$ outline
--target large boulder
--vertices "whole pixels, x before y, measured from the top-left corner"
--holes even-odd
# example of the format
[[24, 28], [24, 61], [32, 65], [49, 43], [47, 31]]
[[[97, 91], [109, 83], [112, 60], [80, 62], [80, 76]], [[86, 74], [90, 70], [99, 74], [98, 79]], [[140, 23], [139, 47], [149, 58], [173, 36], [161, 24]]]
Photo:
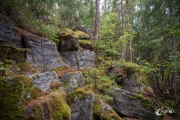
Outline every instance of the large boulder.
[[142, 97], [143, 98], [139, 97], [138, 98], [138, 94], [134, 93], [118, 88], [116, 88], [114, 92], [113, 105], [113, 109], [118, 113], [124, 115], [128, 117], [137, 118], [143, 120], [161, 120], [161, 117], [157, 116], [153, 110], [157, 107], [154, 103], [147, 100]]
[[0, 15], [0, 44], [9, 44], [14, 46], [17, 47], [21, 48], [22, 47], [21, 44], [21, 38], [18, 34], [18, 33], [15, 28], [14, 23], [11, 19], [2, 15]]
[[142, 88], [142, 84], [138, 84], [141, 82], [137, 79], [138, 77], [136, 76], [139, 76], [138, 72], [132, 72], [127, 74], [125, 70], [124, 69], [119, 67], [115, 65], [114, 66], [110, 66], [107, 70], [107, 75], [111, 75], [111, 74], [115, 76], [115, 79], [117, 84], [122, 86], [123, 89], [134, 93], [139, 93], [141, 92], [143, 87]]
[[56, 83], [60, 81], [57, 75], [54, 71], [49, 71], [51, 72], [46, 72], [39, 74], [32, 74], [27, 76], [33, 79], [33, 85], [39, 88], [43, 91], [51, 90], [50, 89], [50, 85], [54, 83]]
[[68, 94], [67, 99], [68, 97], [68, 105], [69, 103], [72, 111], [71, 112], [71, 120], [93, 120], [93, 107], [95, 96], [92, 92], [93, 91], [88, 90], [85, 86], [84, 88], [79, 88], [72, 92], [73, 93]]
[[80, 87], [82, 87], [86, 85], [85, 82], [84, 77], [82, 73], [83, 72], [78, 71], [76, 72], [71, 72], [67, 74], [65, 74], [61, 76], [59, 76], [60, 80], [61, 83], [62, 81], [62, 87], [67, 93], [71, 92], [76, 89]]
[[58, 50], [61, 52], [62, 51], [73, 50], [77, 50], [79, 46], [78, 36], [75, 34], [75, 32], [70, 29], [63, 29], [61, 30], [60, 30], [58, 34], [59, 34], [59, 37], [60, 41], [58, 46]]
[[94, 51], [93, 51], [86, 49], [84, 50], [72, 51], [68, 51], [60, 52], [61, 56], [65, 59], [70, 66], [75, 69], [89, 68], [93, 68], [94, 67], [94, 63], [95, 55]]
[[60, 56], [56, 46], [53, 42], [46, 38], [36, 36], [26, 31], [19, 29], [20, 33], [21, 34], [23, 39], [22, 40], [23, 46], [30, 49], [29, 53], [27, 54], [27, 58], [26, 62], [30, 62], [33, 65], [39, 68], [41, 72], [52, 70], [52, 68], [57, 68], [65, 65], [65, 64]]
[[56, 92], [46, 93], [47, 95], [42, 96], [29, 102], [25, 108], [26, 110], [26, 120], [70, 120], [71, 118], [71, 110], [67, 103], [66, 102], [66, 96], [64, 92], [62, 91], [54, 91]]

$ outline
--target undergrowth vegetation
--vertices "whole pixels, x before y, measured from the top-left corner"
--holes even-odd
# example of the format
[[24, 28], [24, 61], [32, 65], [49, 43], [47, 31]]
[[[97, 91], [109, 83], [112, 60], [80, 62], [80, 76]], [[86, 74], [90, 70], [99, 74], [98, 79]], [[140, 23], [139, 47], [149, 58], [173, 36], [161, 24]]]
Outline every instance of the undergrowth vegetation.
[[85, 76], [85, 80], [87, 84], [88, 87], [93, 90], [93, 91], [97, 97], [103, 99], [107, 102], [112, 102], [113, 98], [113, 96], [114, 88], [119, 87], [115, 81], [115, 77], [114, 75], [108, 76], [106, 74], [104, 70], [105, 69], [101, 69], [93, 68], [94, 69], [89, 69], [83, 70], [84, 76]]
[[[119, 68], [116, 72], [120, 72], [118, 73], [122, 74], [122, 80], [128, 79], [129, 77], [132, 73], [136, 73], [135, 76], [138, 82], [138, 84], [145, 86], [151, 86], [149, 80], [150, 80], [149, 75], [158, 70], [158, 68], [153, 67], [146, 63], [146, 65], [139, 65], [131, 62], [127, 62], [120, 60], [119, 61], [115, 60], [108, 60], [105, 58], [100, 57], [102, 56], [96, 56], [97, 59], [102, 59], [100, 60], [96, 60], [96, 67], [92, 69], [86, 69], [80, 70], [84, 73], [86, 84], [87, 82], [88, 87], [92, 89], [98, 98], [102, 99], [109, 103], [111, 103], [113, 99], [113, 97], [114, 89], [118, 87], [118, 88], [122, 88], [121, 84], [118, 84], [117, 79], [117, 78], [121, 77], [115, 74], [108, 74], [108, 68], [113, 67], [111, 66]], [[107, 60], [104, 60], [105, 59]]]

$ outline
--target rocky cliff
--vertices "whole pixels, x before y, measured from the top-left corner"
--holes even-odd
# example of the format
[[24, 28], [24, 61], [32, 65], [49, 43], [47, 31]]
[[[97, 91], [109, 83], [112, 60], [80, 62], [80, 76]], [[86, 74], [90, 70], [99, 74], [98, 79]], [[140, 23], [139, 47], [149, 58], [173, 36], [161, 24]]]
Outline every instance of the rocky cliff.
[[[122, 117], [128, 117], [141, 120], [161, 120], [161, 117], [157, 116], [149, 106], [143, 106], [142, 102], [149, 102], [146, 104], [151, 104], [147, 98], [136, 97], [142, 93], [142, 86], [139, 86], [138, 81], [135, 77], [135, 73], [131, 73], [130, 78], [127, 80], [122, 79], [124, 74], [116, 74], [121, 70], [117, 69], [111, 69], [108, 74], [115, 74], [117, 79], [117, 84], [123, 83], [123, 89], [117, 88], [114, 91], [112, 106], [96, 96], [95, 94], [87, 84], [88, 83], [82, 73], [83, 69], [92, 69], [95, 65], [95, 54], [93, 46], [88, 40], [90, 35], [78, 30], [74, 31], [67, 29], [60, 30], [58, 34], [60, 42], [57, 44], [46, 38], [40, 37], [32, 34], [15, 26], [12, 20], [4, 16], [0, 16], [0, 56], [1, 54], [0, 63], [1, 67], [0, 72], [0, 107], [1, 105], [0, 116], [1, 120], [55, 120], [122, 120]], [[78, 40], [80, 39], [85, 39], [87, 40]]]

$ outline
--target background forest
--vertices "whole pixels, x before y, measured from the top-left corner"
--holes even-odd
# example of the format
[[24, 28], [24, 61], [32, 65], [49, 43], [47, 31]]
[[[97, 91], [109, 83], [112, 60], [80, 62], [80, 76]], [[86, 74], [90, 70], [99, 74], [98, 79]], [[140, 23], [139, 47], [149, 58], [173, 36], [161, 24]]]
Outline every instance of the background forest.
[[[105, 53], [108, 54], [113, 54], [120, 57], [122, 52], [125, 52], [124, 60], [136, 62], [140, 61], [145, 60], [149, 62], [157, 62], [174, 61], [178, 59], [179, 53], [179, 44], [178, 40], [180, 36], [179, 23], [180, 2], [177, 0], [101, 0], [99, 4], [100, 8], [100, 22], [98, 44], [96, 47], [102, 47], [106, 48]], [[45, 1], [37, 0], [16, 0], [14, 1], [9, 0], [1, 2], [0, 9], [2, 13], [9, 15], [15, 20], [17, 24], [23, 28], [28, 30], [39, 35], [50, 38], [52, 40], [56, 40], [57, 34], [56, 30], [64, 28], [73, 28], [82, 25], [87, 25], [90, 29], [92, 34], [94, 28], [96, 1], [92, 0], [75, 0], [71, 1], [65, 0], [43, 0]]]
[[[48, 38], [54, 42], [59, 42], [58, 37], [58, 29], [68, 28], [72, 29], [81, 25], [86, 25], [89, 29], [91, 33], [91, 38], [94, 40], [89, 40], [89, 44], [97, 40], [97, 44], [94, 44], [94, 49], [96, 53], [96, 67], [88, 74], [90, 79], [98, 79], [99, 76], [104, 81], [102, 70], [108, 66], [113, 65], [120, 61], [127, 66], [140, 68], [145, 72], [149, 74], [150, 79], [154, 81], [158, 87], [159, 100], [167, 102], [171, 106], [176, 106], [175, 109], [179, 110], [180, 102], [179, 83], [180, 85], [180, 22], [180, 0], [95, 0], [24, 0], [0, 0], [0, 8], [1, 14], [9, 16], [15, 21], [18, 26], [37, 35]], [[95, 37], [95, 29], [98, 25], [94, 22], [98, 13], [100, 16], [97, 35]], [[107, 79], [113, 79], [112, 75]], [[95, 87], [95, 91], [99, 88]], [[100, 8], [97, 10], [97, 5]], [[125, 63], [121, 61], [127, 61]]]

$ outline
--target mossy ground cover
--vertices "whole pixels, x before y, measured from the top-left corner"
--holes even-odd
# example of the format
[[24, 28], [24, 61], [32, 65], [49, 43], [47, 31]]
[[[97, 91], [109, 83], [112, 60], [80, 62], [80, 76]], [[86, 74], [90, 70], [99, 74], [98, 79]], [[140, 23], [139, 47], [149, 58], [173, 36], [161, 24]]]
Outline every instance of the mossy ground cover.
[[68, 66], [62, 66], [55, 69], [51, 69], [56, 72], [58, 76], [60, 76], [64, 74], [66, 74], [70, 72], [75, 72], [75, 70]]
[[[119, 68], [117, 72], [122, 72], [123, 70], [124, 79], [128, 79], [133, 72], [135, 76], [135, 78], [139, 84], [144, 86], [147, 88], [151, 88], [151, 86], [149, 82], [149, 76], [148, 78], [149, 73], [155, 71], [156, 69], [155, 67], [153, 70], [153, 68], [140, 65], [130, 62], [120, 61], [122, 60], [116, 61], [110, 60], [106, 60], [103, 58], [104, 59], [102, 63], [103, 64], [96, 64], [96, 68], [90, 69], [85, 69], [81, 70], [83, 73], [84, 74], [86, 83], [89, 88], [93, 90], [97, 97], [98, 98], [105, 100], [107, 103], [111, 103], [113, 99], [113, 96], [114, 90], [117, 86], [117, 88], [121, 88], [123, 87], [119, 84], [117, 84], [116, 77], [119, 77], [113, 74], [107, 75], [107, 70], [110, 66], [114, 65]], [[152, 90], [151, 90], [147, 92], [153, 94], [154, 94]], [[96, 56], [99, 57], [101, 56]]]
[[0, 105], [1, 107], [0, 112], [0, 116], [1, 120], [24, 120], [24, 116], [25, 114], [23, 108], [30, 100], [31, 99], [36, 97], [38, 93], [37, 89], [33, 88], [32, 85], [33, 82], [31, 78], [24, 76], [20, 75], [22, 76], [8, 77], [4, 77], [0, 78]]
[[0, 52], [0, 57], [1, 55], [2, 59], [0, 59], [0, 76], [12, 76], [24, 74], [37, 73], [40, 71], [35, 67], [33, 66], [30, 66], [30, 63], [28, 63], [25, 61], [27, 56], [26, 55], [29, 50], [27, 49], [21, 48], [17, 48], [13, 46], [5, 44], [1, 44], [0, 47], [1, 51]]
[[[17, 48], [16, 47], [6, 44], [0, 44], [0, 50], [1, 48], [0, 54], [1, 58], [8, 59], [10, 59], [14, 60], [18, 62], [22, 62], [25, 61], [26, 57], [26, 53], [28, 50], [29, 49]], [[3, 59], [0, 60], [2, 61]]]
[[115, 81], [115, 80], [114, 76], [108, 76], [107, 77], [106, 72], [105, 70], [101, 68], [101, 69], [94, 68], [92, 69], [83, 69], [81, 70], [83, 73], [85, 77], [85, 81], [87, 85], [87, 87], [93, 91], [96, 95], [96, 97], [97, 97], [104, 100], [109, 103], [112, 102], [113, 98], [113, 96], [114, 88], [119, 87]]

